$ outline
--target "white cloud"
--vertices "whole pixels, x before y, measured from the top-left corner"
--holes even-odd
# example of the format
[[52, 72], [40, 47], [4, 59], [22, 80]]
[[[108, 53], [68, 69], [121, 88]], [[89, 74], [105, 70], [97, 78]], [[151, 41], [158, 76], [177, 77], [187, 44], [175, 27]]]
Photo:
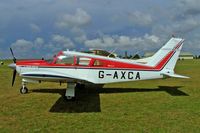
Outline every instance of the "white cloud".
[[105, 47], [102, 39], [98, 38], [95, 39], [90, 40], [86, 40], [85, 42], [85, 46], [88, 47], [94, 48], [97, 47], [95, 48]]
[[147, 14], [137, 11], [133, 12], [132, 12], [128, 14], [128, 18], [130, 22], [134, 25], [139, 26], [147, 26], [151, 24], [153, 20], [151, 15], [149, 14]]
[[175, 32], [182, 33], [180, 32], [186, 33], [191, 31], [200, 26], [200, 21], [190, 17], [189, 18], [183, 21], [179, 22], [178, 22], [173, 26], [171, 27], [174, 27]]
[[15, 54], [18, 58], [30, 58], [39, 57], [41, 54], [41, 49], [42, 51], [45, 46], [44, 41], [44, 39], [40, 37], [37, 37], [35, 40], [31, 41], [30, 41], [23, 39], [19, 39], [15, 41], [15, 42], [11, 44], [11, 48], [12, 47]]
[[74, 40], [79, 43], [83, 43], [87, 40], [87, 36], [84, 34], [74, 37]]
[[[2, 1], [0, 5], [0, 11], [2, 21], [0, 26], [2, 38], [6, 40], [2, 43], [0, 41], [0, 47], [2, 44], [2, 50], [9, 47], [8, 43], [16, 37], [15, 33], [21, 33], [17, 35], [23, 38], [30, 38], [30, 30], [34, 33], [39, 33], [45, 38], [37, 38], [34, 40], [29, 40], [33, 45], [31, 49], [37, 50], [41, 52], [44, 50], [49, 50], [49, 53], [53, 51], [60, 50], [64, 48], [75, 48], [76, 43], [77, 48], [82, 47], [78, 44], [83, 44], [88, 47], [95, 47], [108, 48], [119, 47], [122, 49], [129, 49], [129, 47], [135, 49], [145, 49], [149, 48], [149, 50], [154, 49], [154, 43], [166, 41], [169, 36], [174, 33], [178, 36], [183, 37], [182, 34], [184, 34], [184, 37], [188, 38], [185, 43], [191, 43], [190, 47], [194, 47], [199, 50], [198, 40], [193, 34], [199, 34], [200, 30], [200, 0], [187, 0], [165, 1], [161, 2], [157, 0], [152, 2], [148, 1], [124, 1], [122, 6], [120, 1], [106, 3], [105, 0], [96, 2], [86, 1], [84, 2], [67, 0], [57, 1], [46, 0], [42, 2], [38, 0], [26, 2], [26, 0], [21, 1], [17, 1], [12, 4], [7, 1]], [[56, 38], [51, 36], [53, 34], [63, 34]], [[106, 35], [102, 35], [98, 38], [98, 32], [108, 34]], [[189, 45], [184, 45], [184, 47], [189, 47]], [[24, 40], [19, 38], [18, 38], [20, 40]]]
[[30, 25], [31, 31], [36, 32], [40, 32], [41, 30], [39, 26], [35, 24], [31, 23]]
[[82, 28], [87, 25], [91, 22], [91, 16], [84, 10], [80, 8], [78, 8], [74, 14], [68, 14], [70, 13], [62, 15], [57, 21], [56, 24], [57, 27], [61, 29], [69, 29], [70, 33], [73, 37], [74, 41], [78, 43], [83, 43], [86, 39], [87, 41], [87, 37], [85, 32]]
[[87, 25], [91, 22], [91, 18], [90, 16], [85, 10], [78, 8], [75, 13], [76, 14], [66, 14], [61, 17], [56, 23], [56, 25], [60, 28], [66, 28], [81, 27]]
[[33, 44], [31, 41], [23, 40], [25, 39], [20, 39], [15, 42], [11, 44], [11, 48], [12, 47], [15, 52], [16, 50], [15, 55], [20, 58], [25, 58], [30, 57], [33, 55], [31, 54], [30, 53], [31, 48], [32, 50]]
[[15, 43], [10, 44], [12, 45], [10, 46], [16, 49], [20, 49], [22, 51], [26, 51], [32, 48], [33, 44], [32, 42], [22, 39], [17, 40]]
[[158, 43], [160, 41], [158, 36], [145, 34], [144, 39], [153, 43]]
[[15, 55], [19, 58], [27, 58], [42, 57], [40, 56], [47, 57], [45, 56], [49, 53], [45, 53], [41, 54], [41, 51], [50, 52], [57, 52], [61, 50], [70, 49], [75, 47], [74, 43], [71, 40], [71, 39], [61, 35], [56, 35], [58, 34], [54, 35], [53, 35], [50, 41], [46, 43], [45, 42], [43, 38], [39, 37], [38, 37], [34, 40], [33, 41], [29, 41], [24, 39], [19, 39], [15, 41], [15, 42], [11, 44], [11, 46], [15, 52], [16, 53]]
[[86, 39], [87, 41], [87, 37], [85, 33], [82, 29], [77, 27], [73, 27], [71, 30], [71, 34], [72, 33], [74, 37], [74, 41], [78, 42], [79, 43], [83, 43]]
[[40, 37], [37, 37], [34, 41], [34, 47], [37, 51], [41, 51], [40, 50], [44, 45], [44, 39]]
[[179, 1], [175, 1], [177, 2], [177, 6], [183, 10], [185, 11], [183, 13], [186, 15], [196, 15], [200, 14], [200, 1], [198, 0], [177, 0]]
[[158, 37], [154, 35], [150, 35], [146, 34], [142, 37], [138, 37], [120, 36], [117, 35], [113, 36], [106, 36], [104, 35], [103, 37], [90, 40], [86, 40], [85, 42], [85, 46], [91, 48], [101, 48], [108, 49], [119, 48], [123, 50], [137, 49], [140, 50], [147, 50], [153, 46], [155, 47], [155, 46], [159, 45], [160, 40], [159, 37]]
[[54, 51], [66, 49], [74, 48], [75, 46], [73, 42], [72, 43], [71, 39], [61, 35], [53, 35], [52, 38], [52, 42], [50, 42], [49, 47]]
[[165, 37], [170, 35], [173, 34], [180, 36], [184, 36], [193, 31], [198, 29], [200, 26], [200, 20], [197, 18], [190, 17], [186, 18], [182, 20], [173, 21], [166, 25], [162, 24], [164, 25], [160, 25], [158, 24], [153, 26], [152, 29], [152, 33], [160, 36], [165, 36]]
[[44, 44], [44, 39], [39, 37], [37, 37], [34, 42], [36, 45], [40, 45]]

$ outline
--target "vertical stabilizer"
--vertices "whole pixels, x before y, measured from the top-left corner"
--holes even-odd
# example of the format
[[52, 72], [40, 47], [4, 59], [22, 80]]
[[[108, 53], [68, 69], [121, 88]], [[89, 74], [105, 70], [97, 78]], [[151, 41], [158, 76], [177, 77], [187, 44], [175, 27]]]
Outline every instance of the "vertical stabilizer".
[[160, 70], [160, 72], [163, 76], [179, 78], [188, 78], [190, 77], [179, 75], [174, 73], [174, 69], [176, 64], [181, 50], [183, 45], [184, 39], [178, 38], [171, 38], [159, 51], [152, 56], [147, 64], [159, 70]]
[[151, 58], [147, 64], [150, 66], [154, 66], [154, 67], [158, 65], [162, 62], [162, 68], [166, 69], [173, 70], [175, 66], [179, 56], [180, 52], [181, 51], [184, 40], [185, 39], [179, 38], [173, 38], [175, 37], [172, 38], [157, 52], [151, 57], [149, 58]]

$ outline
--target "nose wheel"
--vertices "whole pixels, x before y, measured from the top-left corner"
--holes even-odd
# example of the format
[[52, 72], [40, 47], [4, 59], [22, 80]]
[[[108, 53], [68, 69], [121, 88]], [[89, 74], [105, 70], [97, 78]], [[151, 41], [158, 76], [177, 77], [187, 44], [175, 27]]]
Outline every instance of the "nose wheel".
[[26, 87], [21, 87], [20, 92], [22, 94], [24, 94], [28, 93], [28, 88]]
[[28, 88], [26, 87], [26, 83], [24, 82], [22, 82], [22, 86], [20, 90], [21, 95], [22, 94], [24, 94], [28, 93]]

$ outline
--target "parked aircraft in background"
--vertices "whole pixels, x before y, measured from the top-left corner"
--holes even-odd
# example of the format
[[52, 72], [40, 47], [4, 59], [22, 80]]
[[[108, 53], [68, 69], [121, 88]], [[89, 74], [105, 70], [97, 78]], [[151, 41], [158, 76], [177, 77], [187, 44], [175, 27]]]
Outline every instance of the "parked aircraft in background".
[[135, 60], [123, 59], [103, 56], [86, 53], [71, 51], [62, 51], [58, 53], [56, 57], [51, 61], [41, 60], [16, 60], [13, 53], [12, 49], [10, 49], [13, 56], [13, 63], [8, 66], [14, 69], [12, 82], [12, 86], [14, 85], [15, 77], [17, 72], [22, 78], [22, 87], [19, 91], [23, 94], [28, 92], [27, 86], [26, 88], [27, 83], [39, 83], [45, 81], [67, 83], [67, 87], [65, 95], [68, 100], [75, 98], [75, 87], [83, 87], [84, 83], [103, 84], [119, 82], [136, 81], [143, 80], [158, 79], [166, 77], [187, 78], [188, 77], [175, 74], [174, 69], [179, 55], [184, 41], [183, 39], [179, 38], [172, 37], [162, 48], [151, 57]]

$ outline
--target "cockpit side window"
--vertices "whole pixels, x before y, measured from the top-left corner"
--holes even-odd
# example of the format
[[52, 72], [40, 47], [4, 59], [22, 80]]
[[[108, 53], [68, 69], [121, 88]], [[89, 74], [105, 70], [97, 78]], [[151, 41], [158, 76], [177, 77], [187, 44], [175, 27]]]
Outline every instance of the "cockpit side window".
[[100, 60], [95, 60], [93, 66], [103, 66], [105, 64]]
[[92, 58], [84, 57], [77, 57], [76, 60], [76, 64], [78, 65], [85, 66], [89, 66], [91, 59]]
[[72, 56], [61, 55], [57, 58], [56, 63], [57, 64], [61, 64], [70, 65], [74, 64], [74, 57]]

